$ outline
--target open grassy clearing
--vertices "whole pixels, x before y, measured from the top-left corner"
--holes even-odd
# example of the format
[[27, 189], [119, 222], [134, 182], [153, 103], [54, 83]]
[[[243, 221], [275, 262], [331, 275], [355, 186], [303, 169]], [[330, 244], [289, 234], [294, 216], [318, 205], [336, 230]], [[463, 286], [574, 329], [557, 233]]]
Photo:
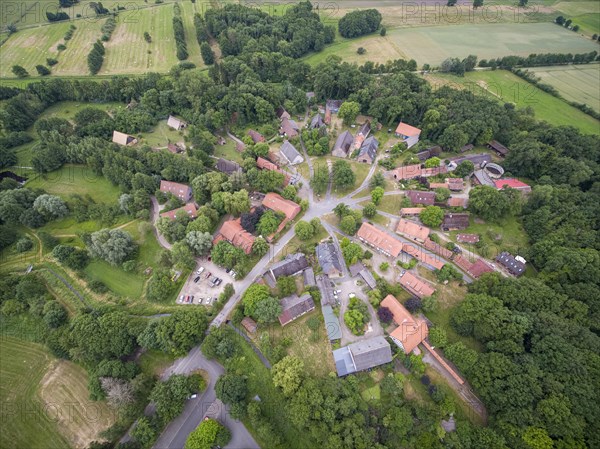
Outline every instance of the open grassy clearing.
[[193, 62], [197, 67], [204, 67], [203, 61], [201, 57], [200, 46], [196, 38], [196, 33], [193, 21], [194, 21], [194, 16], [197, 12], [201, 12], [205, 5], [202, 3], [180, 2], [183, 23], [188, 53], [188, 57], [187, 61]]
[[142, 133], [142, 144], [146, 144], [154, 148], [166, 148], [169, 143], [173, 143], [184, 142], [183, 131], [177, 131], [167, 125], [167, 120], [160, 120], [157, 124], [149, 133]]
[[56, 103], [44, 110], [37, 119], [54, 117], [72, 120], [75, 115], [81, 110], [90, 107], [109, 112], [114, 109], [119, 108], [124, 108], [125, 105], [117, 102], [97, 103], [67, 101]]
[[48, 193], [60, 196], [67, 201], [71, 195], [76, 194], [84, 196], [90, 196], [95, 202], [102, 203], [115, 203], [118, 199], [121, 193], [118, 187], [109, 182], [106, 178], [96, 175], [88, 166], [72, 165], [65, 165], [60, 169], [53, 172], [49, 173], [44, 176], [40, 175], [27, 181], [26, 186], [31, 189], [36, 188], [40, 188], [44, 190]]
[[544, 83], [549, 84], [556, 88], [565, 99], [567, 100], [586, 104], [600, 113], [600, 66], [596, 64], [591, 65], [578, 65], [546, 67], [538, 67], [527, 70], [534, 72]]
[[[344, 61], [361, 65], [368, 61], [380, 63], [384, 63], [389, 60], [400, 59], [404, 59], [405, 55], [399, 46], [387, 37], [382, 37], [376, 33], [368, 36], [364, 36], [354, 39], [346, 39], [340, 38], [330, 45], [326, 47], [324, 51], [317, 53], [313, 53], [305, 58], [305, 62], [314, 65], [325, 62], [328, 56], [335, 55], [341, 57]], [[359, 47], [365, 48], [366, 53], [362, 55], [356, 54]]]
[[[46, 80], [53, 77], [52, 75], [43, 77], [33, 76], [24, 79], [10, 78], [0, 78], [0, 86], [7, 87], [11, 87], [24, 88], [30, 84]], [[63, 75], [55, 77], [68, 81], [94, 81], [99, 82], [103, 80], [108, 81], [117, 75], [110, 75], [66, 76], [61, 76]], [[129, 78], [134, 78], [142, 76], [144, 74], [132, 74], [126, 76]]]
[[113, 292], [121, 296], [136, 299], [142, 295], [144, 283], [144, 279], [138, 274], [134, 272], [126, 272], [119, 266], [113, 266], [102, 260], [92, 260], [84, 271], [90, 279], [100, 280]]
[[157, 350], [147, 350], [139, 357], [139, 365], [142, 372], [150, 376], [159, 376], [167, 367], [171, 365], [174, 359], [171, 355]]
[[[2, 360], [0, 367], [0, 395], [2, 403], [13, 409], [15, 413], [3, 413], [3, 430], [0, 434], [0, 448], [25, 447], [33, 448], [50, 447], [68, 447], [67, 441], [58, 431], [58, 427], [45, 412], [43, 404], [38, 396], [38, 390], [41, 382], [52, 360], [52, 356], [40, 345], [19, 340], [12, 337], [4, 336], [0, 341]], [[21, 413], [25, 410], [36, 415], [26, 417]]]
[[[105, 43], [106, 51], [105, 59], [100, 74], [112, 74], [158, 72], [167, 72], [171, 67], [179, 62], [176, 57], [176, 50], [172, 24], [173, 12], [173, 4], [168, 4], [156, 7], [137, 10], [131, 17], [120, 20], [109, 42]], [[145, 41], [143, 35], [146, 30], [152, 38], [151, 44]]]
[[579, 31], [590, 36], [596, 33], [600, 33], [600, 3], [595, 1], [562, 1], [555, 4], [554, 8], [566, 18], [572, 20], [573, 25], [579, 25], [580, 27]]
[[224, 145], [215, 145], [214, 156], [216, 157], [223, 158], [237, 162], [241, 163], [243, 160], [241, 153], [237, 151], [235, 141], [225, 136], [226, 142]]
[[42, 345], [4, 336], [0, 341], [2, 360], [0, 367], [0, 396], [3, 404], [9, 407], [3, 415], [3, 430], [0, 434], [0, 448], [50, 448], [67, 447], [84, 448], [95, 439], [99, 439], [98, 433], [111, 425], [117, 417], [104, 402], [91, 403], [88, 399], [87, 376], [85, 370], [74, 363], [56, 360]]
[[[65, 58], [56, 48], [57, 45], [64, 42], [63, 37], [69, 28], [70, 23], [64, 22], [45, 27], [41, 27], [22, 30], [11, 36], [0, 48], [0, 77], [14, 77], [12, 70], [12, 65], [21, 65], [32, 75], [38, 75], [35, 66], [39, 64], [46, 65], [46, 58], [53, 57], [60, 60]], [[74, 38], [79, 30], [75, 30]], [[68, 47], [72, 41], [67, 42]]]
[[[483, 71], [469, 72], [463, 77], [437, 73], [432, 76], [428, 75], [426, 77], [435, 87], [439, 80], [445, 80], [467, 89], [476, 94], [484, 95], [502, 102], [513, 102], [520, 108], [531, 107], [535, 112], [536, 118], [546, 121], [554, 125], [566, 125], [575, 126], [585, 133], [596, 134], [600, 133], [600, 122], [579, 110], [569, 105], [564, 101], [545, 92], [508, 71], [502, 70], [491, 71]], [[595, 88], [590, 86], [591, 91]]]
[[[267, 331], [273, 345], [277, 345], [283, 338], [289, 338], [292, 342], [286, 352], [290, 355], [296, 356], [304, 362], [305, 369], [310, 375], [318, 377], [327, 375], [331, 372], [335, 372], [335, 367], [330, 344], [325, 329], [321, 312], [318, 307], [316, 310], [296, 320], [284, 327], [278, 325], [274, 325], [268, 328]], [[307, 321], [312, 318], [317, 318], [320, 322], [319, 328], [314, 333], [307, 325]]]

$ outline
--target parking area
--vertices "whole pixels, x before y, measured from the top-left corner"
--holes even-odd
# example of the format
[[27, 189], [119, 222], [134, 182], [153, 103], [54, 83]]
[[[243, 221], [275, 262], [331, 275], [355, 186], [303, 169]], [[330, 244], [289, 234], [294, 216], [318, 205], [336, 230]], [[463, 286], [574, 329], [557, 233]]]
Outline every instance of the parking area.
[[[227, 271], [204, 258], [201, 259], [196, 267], [185, 283], [177, 297], [177, 304], [189, 304], [209, 306], [216, 300], [226, 284], [235, 282], [231, 275]], [[215, 283], [216, 278], [220, 280]]]

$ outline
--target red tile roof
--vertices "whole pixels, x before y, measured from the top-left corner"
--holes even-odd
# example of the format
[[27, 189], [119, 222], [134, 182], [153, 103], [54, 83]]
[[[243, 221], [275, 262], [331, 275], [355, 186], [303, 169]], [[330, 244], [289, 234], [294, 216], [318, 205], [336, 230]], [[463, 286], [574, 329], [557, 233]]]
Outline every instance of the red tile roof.
[[453, 260], [455, 264], [463, 270], [467, 272], [468, 272], [472, 269], [473, 265], [467, 258], [461, 255], [457, 255]]
[[414, 207], [412, 208], [401, 208], [400, 211], [401, 215], [418, 215], [425, 209], [421, 207]]
[[380, 230], [365, 221], [357, 232], [357, 237], [369, 244], [394, 257], [398, 256], [402, 250], [402, 243], [386, 233], [386, 232]]
[[273, 171], [280, 173], [284, 175], [284, 186], [287, 186], [289, 184], [291, 177], [288, 173], [282, 170], [275, 164], [259, 156], [256, 161], [257, 167], [261, 169]]
[[278, 194], [272, 192], [267, 194], [263, 200], [262, 205], [270, 209], [275, 211], [284, 213], [288, 220], [293, 220], [296, 216], [301, 210], [301, 207], [296, 203], [290, 200], [285, 199]]
[[474, 277], [477, 278], [481, 276], [483, 274], [487, 272], [490, 272], [494, 271], [486, 262], [481, 259], [478, 259], [472, 266], [468, 272]]
[[434, 242], [430, 239], [426, 239], [424, 244], [425, 248], [447, 259], [450, 259], [453, 255], [454, 253], [446, 248], [435, 242]]
[[447, 205], [450, 207], [466, 207], [467, 202], [467, 198], [450, 197], [447, 201]]
[[423, 280], [412, 274], [410, 272], [406, 272], [400, 279], [400, 284], [411, 293], [415, 295], [420, 298], [431, 296], [436, 290]]
[[254, 143], [265, 142], [265, 138], [260, 133], [256, 131], [251, 129], [247, 133], [251, 138]]
[[494, 181], [495, 185], [497, 189], [501, 189], [507, 187], [513, 188], [516, 189], [530, 189], [530, 186], [525, 183], [522, 182], [517, 179], [500, 179]]
[[190, 186], [183, 184], [169, 181], [161, 180], [160, 187], [160, 191], [170, 193], [179, 198], [185, 201], [189, 200], [191, 196], [192, 191]]
[[412, 126], [402, 122], [400, 122], [396, 129], [395, 133], [400, 134], [406, 136], [419, 136], [421, 132], [421, 129]]
[[215, 244], [222, 240], [226, 240], [233, 245], [243, 250], [247, 255], [251, 252], [255, 237], [244, 229], [241, 225], [240, 219], [225, 221], [222, 226], [213, 242]]
[[480, 238], [481, 237], [477, 234], [457, 234], [457, 240], [458, 242], [471, 243], [475, 243], [479, 242]]
[[420, 241], [425, 241], [429, 235], [430, 230], [428, 228], [408, 220], [403, 219], [401, 218], [396, 229], [396, 233], [402, 234], [412, 239]]
[[380, 307], [386, 307], [392, 312], [394, 322], [399, 326], [389, 335], [395, 340], [401, 343], [405, 353], [408, 354], [414, 350], [428, 335], [428, 327], [425, 321], [421, 319], [415, 319], [405, 307], [392, 295], [388, 295], [380, 304]]
[[191, 219], [195, 219], [197, 216], [197, 209], [194, 203], [190, 203], [182, 207], [166, 212], [160, 214], [161, 217], [167, 217], [171, 219], [171, 220], [175, 220], [176, 216], [179, 211], [185, 211]]
[[435, 200], [435, 192], [410, 191], [406, 191], [406, 196], [411, 200], [412, 204], [434, 205]]
[[434, 268], [440, 270], [446, 263], [438, 257], [430, 254], [426, 252], [419, 246], [413, 244], [405, 243], [403, 246], [402, 250], [422, 263], [430, 266]]

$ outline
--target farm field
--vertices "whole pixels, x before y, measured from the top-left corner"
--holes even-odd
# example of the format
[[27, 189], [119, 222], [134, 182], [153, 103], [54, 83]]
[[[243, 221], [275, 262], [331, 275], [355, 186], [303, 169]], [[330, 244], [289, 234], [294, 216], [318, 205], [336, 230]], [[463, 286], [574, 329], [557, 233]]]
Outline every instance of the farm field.
[[468, 89], [477, 94], [486, 95], [504, 102], [515, 102], [518, 108], [531, 107], [535, 112], [536, 118], [546, 121], [554, 125], [568, 125], [576, 127], [585, 133], [596, 134], [600, 133], [600, 122], [592, 117], [569, 105], [564, 101], [549, 94], [509, 72], [504, 70], [495, 71], [479, 71], [466, 73], [465, 77], [443, 74], [427, 75], [427, 79], [436, 87], [442, 84], [447, 84]]
[[[55, 359], [43, 346], [4, 335], [0, 342], [2, 361], [0, 369], [0, 395], [3, 405], [14, 406], [16, 414], [3, 413], [3, 430], [0, 434], [0, 448], [18, 448], [67, 447], [84, 448], [97, 437], [98, 432], [111, 425], [115, 417], [105, 403], [97, 402], [90, 404], [88, 399], [87, 376], [82, 368], [72, 363]], [[88, 419], [86, 413], [91, 412], [88, 405], [92, 405], [95, 419]], [[27, 411], [28, 419], [24, 419], [19, 410]], [[35, 413], [35, 419], [31, 419], [31, 413]]]
[[[99, 74], [112, 74], [158, 72], [167, 72], [171, 67], [179, 62], [176, 57], [176, 51], [172, 24], [173, 12], [173, 6], [169, 4], [151, 8], [139, 9], [128, 21], [120, 20], [109, 41], [105, 44], [106, 52], [104, 63]], [[146, 30], [152, 38], [151, 44], [145, 41], [143, 35]]]
[[588, 35], [592, 35], [600, 32], [600, 2], [576, 1], [562, 1], [555, 4], [554, 6], [566, 19], [571, 19], [573, 24], [581, 26], [579, 32], [583, 32]]
[[[436, 27], [409, 29], [395, 29], [388, 32], [388, 38], [402, 48], [407, 59], [415, 59], [420, 67], [425, 62], [436, 66], [449, 57], [463, 58], [473, 53], [480, 59], [488, 59], [511, 55], [527, 56], [532, 53], [579, 53], [590, 52], [598, 49], [598, 45], [588, 39], [583, 38], [577, 34], [551, 23], [507, 23], [499, 24], [442, 26]], [[475, 42], [486, 43], [478, 47]]]
[[585, 65], [577, 66], [571, 65], [569, 66], [541, 67], [532, 68], [527, 70], [535, 73], [545, 83], [551, 85], [557, 89], [563, 97], [567, 100], [586, 104], [598, 112], [600, 112], [600, 66], [596, 65]]
[[[71, 39], [65, 43], [67, 49], [59, 53], [56, 58], [60, 62], [50, 69], [54, 75], [76, 75], [89, 74], [87, 61], [87, 57], [93, 45], [102, 35], [101, 28], [106, 20], [99, 20], [95, 21], [79, 21], [75, 23], [77, 27]], [[50, 27], [56, 26], [52, 24]], [[45, 62], [40, 63], [45, 64]]]

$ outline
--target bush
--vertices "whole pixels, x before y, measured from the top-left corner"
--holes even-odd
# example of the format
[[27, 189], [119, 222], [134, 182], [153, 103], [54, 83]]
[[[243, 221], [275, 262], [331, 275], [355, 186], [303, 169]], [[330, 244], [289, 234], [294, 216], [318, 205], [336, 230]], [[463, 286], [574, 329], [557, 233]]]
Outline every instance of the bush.
[[31, 239], [27, 237], [22, 237], [24, 238], [19, 239], [16, 244], [15, 247], [17, 251], [17, 252], [22, 253], [31, 250], [33, 247], [33, 243]]
[[94, 280], [88, 282], [88, 287], [94, 292], [102, 294], [108, 292], [108, 288], [102, 281], [94, 279]]
[[46, 61], [48, 66], [53, 66], [57, 64], [58, 62], [58, 60], [54, 58], [47, 58]]
[[341, 18], [338, 24], [338, 29], [342, 37], [348, 38], [352, 38], [374, 32], [378, 29], [382, 19], [381, 14], [375, 9], [366, 9], [368, 10], [352, 11]]
[[36, 69], [39, 75], [42, 76], [46, 76], [51, 74], [51, 71], [46, 67], [42, 65], [36, 65]]
[[359, 47], [357, 50], [357, 54], [362, 55], [366, 53], [366, 49], [362, 47]]
[[420, 299], [413, 297], [407, 300], [404, 304], [405, 308], [410, 312], [413, 313], [420, 309], [422, 307], [422, 303]]

